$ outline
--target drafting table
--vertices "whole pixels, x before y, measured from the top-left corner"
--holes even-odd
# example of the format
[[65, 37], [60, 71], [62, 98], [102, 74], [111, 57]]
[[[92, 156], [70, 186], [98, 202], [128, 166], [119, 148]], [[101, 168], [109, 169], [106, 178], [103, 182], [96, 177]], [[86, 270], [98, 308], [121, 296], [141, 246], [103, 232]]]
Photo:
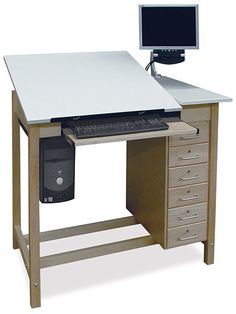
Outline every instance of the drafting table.
[[[146, 246], [160, 244], [164, 249], [202, 241], [204, 245], [204, 260], [208, 265], [214, 262], [214, 253], [215, 212], [218, 103], [222, 101], [230, 101], [230, 98], [216, 94], [167, 78], [163, 78], [158, 82], [153, 78], [126, 52], [107, 52], [6, 56], [5, 61], [14, 86], [12, 97], [13, 180], [13, 248], [20, 249], [30, 281], [30, 301], [32, 308], [41, 306], [40, 285], [40, 269], [47, 267]], [[127, 208], [131, 216], [91, 224], [41, 232], [39, 225], [39, 138], [63, 136], [73, 145], [85, 145], [104, 142], [127, 141]], [[181, 111], [182, 121], [168, 122], [169, 130], [85, 139], [77, 139], [70, 130], [62, 128], [61, 119], [110, 113], [146, 111], [156, 109], [170, 112]], [[49, 256], [40, 257], [40, 242], [115, 228], [134, 225], [141, 223], [150, 235]], [[29, 234], [23, 235], [21, 228], [20, 185], [20, 125], [28, 135], [29, 203]]]

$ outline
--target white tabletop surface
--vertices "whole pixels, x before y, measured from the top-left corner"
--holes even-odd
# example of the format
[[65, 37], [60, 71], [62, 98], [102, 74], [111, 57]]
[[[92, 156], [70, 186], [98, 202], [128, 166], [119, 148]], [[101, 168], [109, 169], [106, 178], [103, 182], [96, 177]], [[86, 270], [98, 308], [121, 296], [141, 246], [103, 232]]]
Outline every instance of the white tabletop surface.
[[101, 52], [56, 54], [22, 55], [6, 56], [5, 59], [11, 78], [27, 120], [29, 124], [50, 122], [51, 118], [60, 118], [89, 115], [122, 112], [140, 111], [158, 109], [163, 109], [167, 111], [181, 110], [181, 106], [140, 66], [134, 58], [124, 51], [117, 52]]
[[226, 96], [221, 95], [210, 91], [205, 89], [200, 88], [174, 79], [168, 77], [162, 76], [164, 77], [156, 78], [157, 82], [163, 86], [173, 98], [178, 101], [179, 104], [184, 105], [204, 104], [208, 103], [212, 103], [227, 102], [232, 101], [232, 99]]

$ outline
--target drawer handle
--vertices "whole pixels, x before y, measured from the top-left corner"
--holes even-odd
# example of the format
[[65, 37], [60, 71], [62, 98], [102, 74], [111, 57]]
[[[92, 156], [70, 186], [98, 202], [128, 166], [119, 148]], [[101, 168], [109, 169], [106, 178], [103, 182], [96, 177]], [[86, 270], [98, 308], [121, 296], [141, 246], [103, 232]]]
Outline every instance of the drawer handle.
[[197, 234], [187, 237], [179, 237], [177, 238], [181, 241], [184, 241], [197, 238], [198, 237], [200, 236]]
[[199, 195], [198, 194], [188, 197], [180, 197], [178, 198], [182, 201], [187, 201], [195, 199], [198, 199], [199, 197]]
[[192, 219], [199, 217], [199, 214], [194, 214], [194, 215], [186, 217], [177, 217], [181, 220], [185, 220]]
[[196, 135], [185, 137], [181, 136], [180, 139], [183, 140], [188, 140], [195, 139], [200, 136], [198, 135], [200, 134], [196, 134]]
[[185, 156], [180, 157], [180, 159], [185, 160], [197, 159], [200, 158], [200, 155], [198, 154], [195, 155]]
[[201, 176], [199, 175], [194, 175], [196, 176], [184, 177], [180, 177], [179, 179], [183, 181], [192, 180], [197, 179]]

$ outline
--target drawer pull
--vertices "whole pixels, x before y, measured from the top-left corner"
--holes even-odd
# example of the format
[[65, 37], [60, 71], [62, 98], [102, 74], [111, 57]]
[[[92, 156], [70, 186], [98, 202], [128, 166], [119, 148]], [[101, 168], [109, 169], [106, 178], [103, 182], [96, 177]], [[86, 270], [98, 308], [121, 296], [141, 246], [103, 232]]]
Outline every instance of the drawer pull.
[[198, 199], [199, 197], [199, 196], [197, 193], [196, 195], [188, 197], [180, 197], [178, 198], [182, 201], [187, 201], [195, 199]]
[[195, 139], [200, 136], [198, 135], [200, 134], [196, 134], [196, 135], [185, 137], [181, 136], [180, 139], [183, 140], [188, 140]]
[[180, 159], [185, 160], [197, 159], [200, 158], [200, 155], [198, 154], [195, 155], [185, 156], [180, 157]]
[[194, 175], [196, 176], [184, 177], [180, 177], [179, 179], [183, 181], [192, 180], [197, 179], [201, 176], [197, 175]]
[[184, 241], [197, 238], [198, 237], [200, 236], [197, 234], [195, 234], [195, 235], [187, 237], [179, 237], [177, 238], [181, 241]]
[[199, 214], [194, 214], [194, 215], [186, 217], [177, 217], [181, 220], [185, 220], [192, 219], [199, 217]]

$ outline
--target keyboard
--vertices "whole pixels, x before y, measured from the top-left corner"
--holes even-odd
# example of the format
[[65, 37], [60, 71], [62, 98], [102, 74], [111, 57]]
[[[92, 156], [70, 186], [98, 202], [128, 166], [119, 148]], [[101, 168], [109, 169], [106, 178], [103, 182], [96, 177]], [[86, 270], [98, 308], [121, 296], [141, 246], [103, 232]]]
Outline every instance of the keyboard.
[[98, 118], [82, 120], [74, 121], [69, 121], [67, 124], [70, 129], [71, 129], [78, 139], [85, 138], [106, 136], [110, 136], [114, 135], [134, 133], [154, 131], [164, 130], [168, 129], [169, 126], [162, 120], [158, 114], [150, 114], [146, 115], [132, 116], [105, 118]]

